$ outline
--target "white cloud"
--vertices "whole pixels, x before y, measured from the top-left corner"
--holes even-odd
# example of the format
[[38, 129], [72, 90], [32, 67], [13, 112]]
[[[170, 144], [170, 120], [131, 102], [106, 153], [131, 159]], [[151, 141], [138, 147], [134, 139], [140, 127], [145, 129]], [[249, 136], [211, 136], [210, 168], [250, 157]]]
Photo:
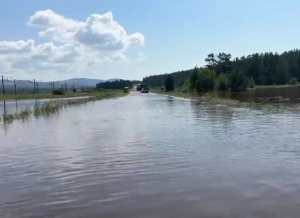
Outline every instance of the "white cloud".
[[124, 54], [120, 53], [116, 53], [112, 56], [112, 60], [115, 61], [124, 61], [129, 60]]
[[94, 47], [105, 50], [117, 51], [120, 50], [125, 49], [131, 45], [144, 45], [144, 37], [141, 33], [137, 33], [130, 35], [128, 35], [123, 27], [119, 25], [116, 21], [113, 20], [113, 16], [111, 12], [109, 12], [103, 15], [98, 14], [94, 14], [88, 17], [84, 25], [80, 29], [76, 31], [75, 35], [75, 39], [79, 42], [85, 45]]
[[[72, 72], [86, 72], [88, 70], [95, 71], [100, 64], [109, 64], [113, 62], [123, 62], [129, 60], [124, 53], [126, 49], [132, 46], [143, 46], [145, 42], [144, 36], [140, 33], [128, 34], [122, 26], [118, 22], [114, 20], [112, 12], [108, 12], [104, 14], [92, 14], [84, 21], [80, 21], [73, 19], [67, 18], [48, 9], [43, 11], [38, 11], [29, 18], [27, 25], [31, 27], [35, 27], [40, 29], [38, 35], [42, 37], [48, 37], [51, 41], [37, 45], [33, 39], [14, 41], [0, 41], [0, 59], [6, 63], [1, 65], [1, 69], [7, 72], [23, 72], [24, 75], [31, 72], [44, 71], [53, 73]], [[142, 59], [144, 56], [138, 56]]]
[[74, 20], [66, 18], [65, 17], [58, 14], [49, 9], [47, 10], [42, 11], [38, 11], [33, 15], [32, 15], [27, 23], [30, 26], [34, 26], [39, 27], [45, 29], [45, 30], [39, 32], [40, 37], [41, 36], [48, 36], [53, 37], [54, 40], [62, 41], [71, 40], [74, 35], [74, 34], [80, 27], [84, 25], [84, 24], [85, 23]]
[[32, 49], [34, 45], [34, 40], [29, 40], [25, 41], [22, 40], [18, 41], [0, 41], [0, 54], [6, 54], [19, 53], [23, 53], [30, 52]]
[[44, 28], [45, 30], [39, 32], [39, 36], [49, 36], [56, 40], [70, 43], [70, 42], [82, 44], [86, 46], [102, 50], [111, 51], [117, 51], [125, 49], [132, 46], [144, 45], [145, 39], [141, 33], [135, 33], [131, 35], [128, 35], [124, 28], [119, 23], [114, 20], [112, 12], [108, 12], [102, 15], [100, 14], [93, 14], [88, 17], [85, 22], [82, 22], [63, 17], [48, 9], [44, 11], [39, 11], [30, 17], [27, 25]]
[[34, 51], [31, 59], [35, 59], [44, 60], [48, 62], [55, 63], [69, 63], [73, 61], [79, 56], [79, 51], [78, 53], [77, 48], [70, 45], [66, 44], [62, 46], [55, 46], [52, 42], [50, 43], [45, 43], [37, 46]]

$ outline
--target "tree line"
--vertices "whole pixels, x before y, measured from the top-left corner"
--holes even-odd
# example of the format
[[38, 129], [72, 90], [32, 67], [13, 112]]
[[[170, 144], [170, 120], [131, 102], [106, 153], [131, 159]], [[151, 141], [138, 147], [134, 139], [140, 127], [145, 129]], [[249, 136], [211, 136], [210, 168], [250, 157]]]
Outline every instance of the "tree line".
[[[153, 87], [157, 87], [164, 86], [167, 78], [170, 74], [163, 74], [161, 75], [154, 75], [143, 78], [143, 82]], [[181, 86], [183, 85], [186, 78], [190, 77], [192, 73], [192, 70], [186, 70], [184, 71], [180, 71], [172, 73], [171, 73], [175, 86]]]
[[140, 81], [136, 81], [126, 80], [119, 79], [121, 80], [117, 80], [102, 82], [98, 83], [96, 86], [97, 89], [123, 89], [125, 87], [132, 88], [133, 84], [140, 83]]
[[297, 84], [300, 79], [300, 50], [296, 49], [281, 54], [269, 52], [267, 53], [258, 53], [233, 59], [230, 53], [209, 54], [205, 60], [206, 64], [204, 67], [200, 68], [196, 67], [193, 69], [168, 74], [145, 77], [143, 80], [152, 86], [164, 86], [168, 76], [171, 76], [175, 86], [183, 86], [183, 89], [191, 88], [203, 92], [209, 91], [214, 89], [221, 90], [244, 91], [249, 87], [253, 87], [256, 85], [272, 85], [293, 84]]
[[215, 70], [217, 74], [224, 73], [230, 73], [234, 71], [239, 71], [246, 75], [249, 79], [253, 79], [256, 84], [261, 85], [279, 85], [286, 84], [290, 83], [292, 79], [299, 81], [300, 77], [300, 50], [296, 49], [281, 54], [269, 52], [267, 53], [256, 53], [251, 55], [245, 56], [231, 60], [231, 54], [221, 53], [217, 55], [209, 54], [205, 61], [207, 62], [206, 66], [207, 68]]

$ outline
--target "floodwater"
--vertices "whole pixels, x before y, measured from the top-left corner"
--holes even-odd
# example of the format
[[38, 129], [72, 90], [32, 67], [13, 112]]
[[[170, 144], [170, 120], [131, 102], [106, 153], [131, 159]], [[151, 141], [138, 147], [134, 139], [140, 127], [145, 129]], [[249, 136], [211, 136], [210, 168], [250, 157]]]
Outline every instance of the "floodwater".
[[270, 102], [279, 103], [281, 102], [286, 103], [300, 103], [300, 86], [290, 86], [292, 87], [273, 88], [269, 88], [251, 89], [245, 92], [221, 92], [217, 93], [218, 97], [242, 101], [247, 102], [256, 102], [261, 103], [267, 102], [272, 103]]
[[222, 218], [298, 218], [300, 214], [300, 151], [299, 142], [300, 114], [289, 111], [274, 113], [222, 106], [211, 106], [184, 99], [153, 94], [142, 94], [134, 92], [125, 97], [92, 102], [81, 106], [71, 107], [57, 115], [50, 117], [31, 118], [25, 122], [16, 121], [11, 124], [0, 125], [0, 218], [34, 217], [65, 218], [122, 218], [126, 217], [131, 218]]
[[40, 104], [42, 104], [47, 101], [62, 101], [78, 99], [83, 99], [91, 97], [89, 96], [84, 96], [80, 97], [76, 97], [64, 98], [44, 99], [31, 99], [11, 100], [6, 100], [0, 101], [0, 113], [1, 115], [7, 113], [12, 114], [21, 112], [23, 110], [27, 109], [31, 110], [32, 109], [36, 106]]

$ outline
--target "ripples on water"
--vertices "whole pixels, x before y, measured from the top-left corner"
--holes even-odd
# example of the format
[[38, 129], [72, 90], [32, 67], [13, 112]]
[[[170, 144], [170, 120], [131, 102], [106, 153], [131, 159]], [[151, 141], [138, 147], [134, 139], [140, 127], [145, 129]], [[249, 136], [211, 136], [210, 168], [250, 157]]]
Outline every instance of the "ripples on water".
[[287, 112], [273, 114], [247, 109], [203, 105], [189, 100], [152, 94], [144, 95], [133, 93], [126, 97], [90, 103], [85, 106], [73, 107], [53, 118], [33, 118], [25, 122], [15, 122], [0, 129], [0, 217], [62, 217], [66, 218], [83, 217], [171, 217], [181, 217], [300, 217], [300, 210], [299, 129], [300, 117], [297, 113]]

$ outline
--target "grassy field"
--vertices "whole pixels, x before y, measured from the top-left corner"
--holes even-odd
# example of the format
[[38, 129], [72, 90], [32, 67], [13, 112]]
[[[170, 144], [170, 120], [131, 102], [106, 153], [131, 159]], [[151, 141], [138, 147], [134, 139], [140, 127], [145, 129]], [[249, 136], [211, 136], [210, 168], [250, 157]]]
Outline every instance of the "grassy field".
[[97, 92], [97, 91], [89, 93], [80, 93], [68, 92], [63, 95], [54, 95], [51, 93], [28, 94], [16, 94], [18, 95], [12, 94], [4, 94], [6, 95], [1, 94], [0, 96], [0, 100], [9, 100], [32, 99], [53, 99], [64, 98], [81, 97], [90, 96], [96, 98], [112, 97], [116, 97], [125, 95], [122, 90], [114, 90], [110, 91], [103, 91]]

